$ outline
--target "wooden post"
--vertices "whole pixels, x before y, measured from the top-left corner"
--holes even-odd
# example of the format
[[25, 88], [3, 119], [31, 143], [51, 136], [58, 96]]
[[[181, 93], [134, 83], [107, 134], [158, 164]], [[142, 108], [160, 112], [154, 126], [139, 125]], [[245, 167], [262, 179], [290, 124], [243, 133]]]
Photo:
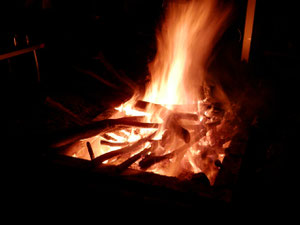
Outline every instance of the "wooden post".
[[255, 10], [256, 0], [248, 0], [246, 16], [244, 32], [243, 44], [242, 49], [241, 60], [243, 61], [244, 59], [247, 63], [249, 59], [250, 50], [252, 35], [254, 19]]

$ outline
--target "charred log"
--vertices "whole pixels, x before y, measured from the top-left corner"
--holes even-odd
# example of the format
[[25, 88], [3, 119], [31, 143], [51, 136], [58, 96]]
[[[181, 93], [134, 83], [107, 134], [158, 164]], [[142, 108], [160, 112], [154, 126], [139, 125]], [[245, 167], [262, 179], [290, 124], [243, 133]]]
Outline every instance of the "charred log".
[[87, 142], [86, 144], [87, 146], [88, 152], [90, 156], [91, 160], [94, 160], [95, 157], [94, 154], [92, 147], [90, 143], [91, 142]]
[[118, 167], [120, 171], [124, 171], [126, 169], [138, 160], [143, 157], [150, 152], [156, 151], [155, 150], [158, 146], [158, 141], [154, 141], [152, 142], [150, 147], [146, 148], [139, 153], [134, 155], [118, 166]]
[[153, 165], [162, 161], [173, 157], [173, 154], [165, 154], [167, 155], [157, 156], [151, 156], [151, 155], [144, 158], [144, 159], [139, 162], [139, 167], [144, 170], [145, 170], [152, 166]]

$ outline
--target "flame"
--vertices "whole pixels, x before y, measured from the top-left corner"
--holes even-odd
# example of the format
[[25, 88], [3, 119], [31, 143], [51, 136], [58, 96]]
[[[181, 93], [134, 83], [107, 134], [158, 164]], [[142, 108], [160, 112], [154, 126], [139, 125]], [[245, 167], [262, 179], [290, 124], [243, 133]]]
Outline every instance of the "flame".
[[157, 35], [157, 53], [154, 60], [149, 66], [151, 77], [151, 83], [147, 88], [144, 100], [151, 102], [162, 104], [188, 104], [196, 102], [199, 97], [199, 87], [202, 85], [206, 75], [205, 73], [210, 55], [214, 45], [222, 33], [230, 11], [229, 7], [221, 7], [216, 0], [188, 1], [171, 2], [168, 7], [164, 23]]
[[[216, 160], [222, 161], [225, 156], [225, 148], [230, 147], [230, 138], [235, 133], [228, 128], [227, 122], [231, 115], [229, 108], [225, 107], [225, 113], [220, 116], [215, 116], [215, 108], [206, 108], [206, 104], [211, 104], [208, 98], [201, 98], [199, 92], [208, 80], [207, 66], [214, 46], [226, 27], [226, 23], [230, 12], [230, 7], [219, 4], [217, 0], [193, 0], [185, 1], [171, 2], [168, 7], [163, 24], [157, 34], [157, 53], [153, 61], [149, 65], [151, 80], [146, 89], [143, 101], [159, 104], [161, 108], [154, 107], [150, 104], [145, 110], [139, 110], [134, 107], [140, 93], [136, 94], [128, 101], [115, 108], [117, 112], [110, 118], [118, 118], [127, 116], [141, 116], [143, 122], [160, 123], [161, 125], [157, 130], [155, 137], [145, 143], [132, 153], [121, 157], [116, 157], [104, 161], [103, 164], [119, 165], [126, 160], [147, 148], [151, 148], [153, 141], [159, 143], [155, 150], [144, 155], [130, 167], [137, 169], [142, 169], [139, 163], [146, 157], [166, 157], [160, 162], [155, 163], [144, 170], [169, 176], [181, 177], [183, 174], [204, 172], [213, 184], [218, 168], [212, 163]], [[116, 144], [123, 143], [132, 144], [151, 134], [153, 129], [133, 128], [121, 129], [117, 132], [111, 132], [82, 141], [83, 142], [90, 141], [96, 157], [111, 151], [122, 149]], [[181, 107], [182, 111], [198, 116], [196, 120], [176, 119], [174, 124], [170, 126], [174, 121], [175, 105], [188, 106], [193, 106], [191, 110], [187, 107]], [[228, 106], [228, 100], [220, 87], [217, 87], [218, 100]], [[183, 131], [188, 130], [191, 140], [177, 138], [176, 129]], [[88, 158], [87, 152], [81, 144], [74, 157]], [[199, 131], [203, 126], [207, 130], [199, 137]], [[109, 141], [111, 145], [98, 144], [102, 141]], [[220, 140], [226, 140], [223, 144]], [[176, 148], [176, 154], [172, 154]], [[167, 140], [164, 144], [163, 138]], [[190, 130], [189, 126], [194, 128]]]

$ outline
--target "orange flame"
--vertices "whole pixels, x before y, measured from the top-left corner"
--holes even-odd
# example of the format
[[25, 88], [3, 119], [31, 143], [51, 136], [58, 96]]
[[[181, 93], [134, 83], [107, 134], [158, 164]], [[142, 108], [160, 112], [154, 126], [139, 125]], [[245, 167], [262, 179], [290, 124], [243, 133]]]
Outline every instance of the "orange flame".
[[225, 24], [230, 12], [230, 7], [222, 7], [218, 5], [216, 0], [195, 0], [193, 1], [186, 1], [172, 2], [168, 7], [164, 23], [157, 35], [157, 53], [153, 62], [149, 65], [151, 76], [151, 83], [147, 88], [144, 100], [151, 102], [162, 104], [184, 104], [195, 103], [199, 97], [199, 87], [202, 85], [206, 75], [207, 64], [213, 48], [216, 42], [224, 31]]

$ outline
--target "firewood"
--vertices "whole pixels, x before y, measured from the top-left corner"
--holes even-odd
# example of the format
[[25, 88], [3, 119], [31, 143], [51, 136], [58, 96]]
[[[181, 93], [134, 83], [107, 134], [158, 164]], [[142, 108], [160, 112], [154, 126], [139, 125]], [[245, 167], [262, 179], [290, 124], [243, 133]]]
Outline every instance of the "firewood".
[[164, 160], [173, 158], [176, 155], [183, 153], [190, 147], [197, 143], [203, 135], [203, 134], [204, 133], [200, 132], [196, 135], [195, 135], [189, 143], [185, 144], [171, 152], [167, 154], [161, 156], [151, 155], [142, 160], [139, 164], [140, 168], [142, 169], [146, 169], [155, 164]]
[[189, 131], [182, 127], [178, 122], [179, 119], [187, 119], [198, 120], [198, 115], [190, 113], [180, 113], [174, 112], [159, 104], [152, 103], [144, 101], [137, 101], [137, 102], [134, 107], [136, 107], [143, 110], [147, 109], [147, 107], [151, 107], [159, 111], [159, 114], [162, 118], [167, 117], [166, 127], [170, 128], [170, 130], [174, 130], [174, 131], [176, 135], [187, 143], [190, 141], [190, 136]]
[[94, 154], [92, 147], [90, 143], [91, 142], [87, 142], [86, 144], [87, 146], [88, 152], [90, 156], [91, 160], [94, 160], [95, 157]]
[[142, 157], [143, 157], [148, 153], [154, 151], [158, 146], [158, 141], [153, 141], [150, 147], [146, 148], [137, 154], [134, 155], [119, 165], [118, 168], [121, 171], [119, 172], [123, 171]]
[[198, 120], [198, 116], [197, 114], [189, 113], [184, 113], [174, 112], [159, 104], [143, 101], [139, 101], [138, 100], [134, 107], [144, 110], [148, 108], [149, 107], [151, 107], [159, 111], [159, 115], [163, 118], [164, 117], [168, 117], [167, 119], [166, 126], [175, 132], [176, 135], [187, 143], [190, 141], [190, 136], [189, 131], [184, 128], [179, 124], [178, 120], [183, 119]]
[[177, 124], [173, 124], [175, 133], [178, 137], [182, 138], [185, 142], [185, 143], [189, 143], [190, 141], [190, 135], [189, 131]]
[[107, 134], [102, 134], [101, 136], [107, 140], [113, 141], [117, 141], [118, 140], [113, 137]]
[[126, 118], [125, 116], [125, 118], [115, 119], [110, 119], [112, 124], [116, 124], [114, 125], [119, 126], [133, 127], [140, 128], [157, 128], [161, 125], [158, 123], [152, 123], [138, 122], [133, 120], [132, 121], [130, 117]]
[[162, 110], [160, 109], [164, 110], [168, 110], [167, 108], [162, 105], [158, 104], [145, 101], [141, 100], [139, 100], [135, 103], [134, 107], [140, 109], [140, 110], [144, 110], [148, 108], [148, 107], [152, 107], [153, 109]]
[[144, 138], [143, 138], [129, 146], [113, 151], [106, 153], [102, 155], [101, 155], [93, 160], [94, 167], [99, 165], [103, 162], [118, 155], [126, 153], [130, 153], [130, 152], [134, 151], [142, 145], [146, 143], [146, 142], [151, 140], [151, 139], [155, 137], [156, 133], [156, 131], [150, 135]]
[[161, 146], [164, 147], [165, 147], [167, 143], [171, 143], [172, 140], [174, 136], [171, 135], [172, 132], [171, 131], [167, 129], [162, 136], [160, 143]]
[[173, 114], [176, 119], [178, 120], [182, 119], [191, 120], [198, 121], [199, 119], [198, 115], [194, 113], [188, 113], [174, 112]]
[[163, 110], [164, 112], [171, 113], [175, 114], [179, 118], [185, 119], [198, 120], [198, 115], [194, 113], [190, 113], [186, 112], [187, 108], [190, 109], [194, 109], [188, 111], [194, 111], [197, 109], [197, 105], [168, 105], [168, 107], [160, 104], [139, 100], [139, 102], [138, 100], [134, 106], [134, 107], [141, 110], [145, 110], [149, 107], [156, 110]]
[[126, 146], [130, 144], [129, 142], [111, 142], [103, 140], [100, 140], [100, 144], [102, 145], [115, 146]]
[[151, 155], [147, 157], [146, 157], [142, 160], [139, 162], [139, 167], [144, 170], [148, 169], [150, 167], [155, 164], [160, 162], [169, 158], [172, 158], [173, 155], [171, 154], [164, 154], [166, 155], [158, 156], [151, 156]]
[[50, 143], [50, 147], [59, 147], [72, 143], [81, 139], [84, 139], [92, 137], [96, 135], [100, 135], [104, 133], [106, 133], [118, 128], [130, 127], [149, 128], [158, 128], [160, 124], [156, 123], [151, 123], [137, 122], [133, 119], [129, 117], [123, 117], [125, 118], [113, 119], [109, 119], [96, 122], [83, 126], [81, 126], [59, 132], [56, 133], [56, 137], [51, 142], [53, 143]]
[[136, 109], [145, 111], [150, 108], [154, 113], [155, 115], [156, 113], [162, 118], [163, 118], [173, 113], [172, 112], [172, 111], [168, 109], [162, 105], [145, 101], [139, 100], [139, 102], [138, 100], [134, 106]]
[[130, 129], [132, 128], [127, 129], [126, 127], [125, 129], [121, 129], [113, 131], [114, 134], [120, 138], [125, 139], [125, 140], [129, 138], [130, 134]]
[[159, 113], [161, 116], [162, 117], [166, 116], [173, 115], [176, 120], [183, 119], [189, 120], [193, 120], [197, 121], [199, 118], [197, 114], [193, 113], [178, 112], [175, 110], [169, 109], [162, 105], [145, 101], [140, 100], [135, 103], [134, 108], [136, 108], [140, 110], [147, 110], [148, 106], [149, 107], [157, 111], [159, 111]]
[[196, 112], [198, 108], [197, 104], [179, 104], [181, 105], [175, 104], [171, 104], [173, 105], [167, 105], [166, 107], [170, 109], [172, 109], [172, 111], [179, 112], [183, 112], [181, 113], [188, 112]]
[[182, 127], [178, 122], [176, 118], [172, 113], [168, 118], [166, 122], [166, 127], [170, 130], [174, 131], [175, 134], [180, 138], [186, 142], [184, 143], [188, 143], [190, 140], [190, 136], [189, 131]]

